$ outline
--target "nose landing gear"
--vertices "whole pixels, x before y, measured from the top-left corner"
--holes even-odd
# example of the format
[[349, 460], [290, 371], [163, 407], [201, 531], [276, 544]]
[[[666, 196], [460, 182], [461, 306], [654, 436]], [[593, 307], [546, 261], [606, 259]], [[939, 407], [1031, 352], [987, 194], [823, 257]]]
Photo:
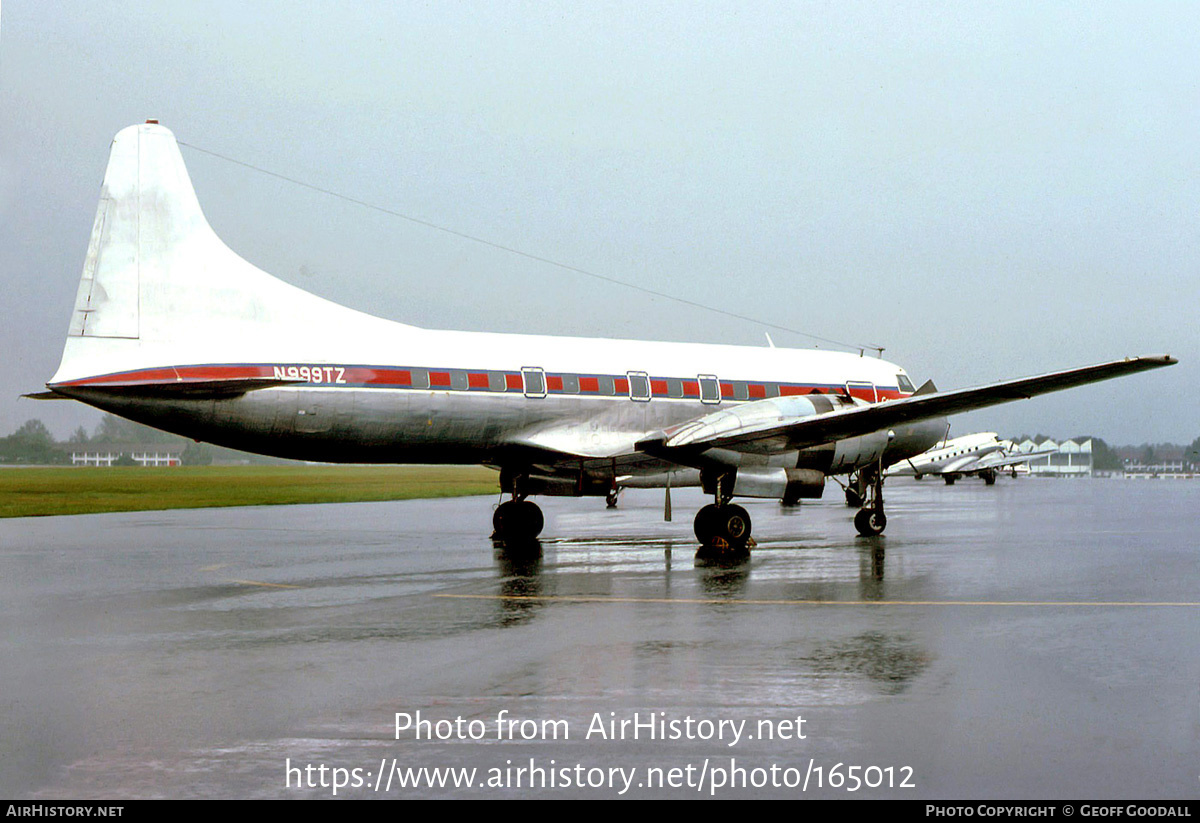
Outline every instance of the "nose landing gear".
[[886, 527], [887, 519], [884, 510], [882, 487], [883, 487], [883, 475], [881, 467], [874, 467], [870, 471], [864, 470], [860, 472], [861, 482], [865, 489], [863, 508], [856, 515], [854, 520], [855, 526], [860, 535], [869, 537], [881, 534]]

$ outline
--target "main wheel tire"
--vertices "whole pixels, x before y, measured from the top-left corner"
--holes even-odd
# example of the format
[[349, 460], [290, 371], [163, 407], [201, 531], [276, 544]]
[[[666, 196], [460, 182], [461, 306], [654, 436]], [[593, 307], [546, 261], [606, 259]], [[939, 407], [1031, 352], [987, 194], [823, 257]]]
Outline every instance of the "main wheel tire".
[[876, 536], [882, 533], [886, 527], [887, 520], [884, 512], [873, 509], [861, 509], [856, 515], [854, 520], [857, 531], [864, 536]]
[[539, 507], [531, 501], [507, 501], [499, 505], [493, 514], [493, 526], [497, 537], [506, 540], [531, 540], [537, 537], [544, 527], [544, 517]]
[[720, 508], [716, 519], [717, 535], [726, 540], [732, 545], [744, 545], [750, 537], [752, 527], [752, 523], [748, 513], [742, 506], [730, 504]]
[[515, 518], [512, 513], [513, 502], [503, 502], [494, 510], [493, 517], [493, 524], [494, 536], [502, 539], [506, 534], [510, 526], [510, 520], [515, 522]]
[[522, 536], [526, 539], [534, 539], [540, 534], [544, 527], [544, 516], [540, 508], [536, 504], [531, 501], [526, 500], [518, 504], [523, 508], [522, 516], [524, 529], [524, 533]]
[[700, 509], [697, 513], [694, 522], [694, 532], [698, 540], [703, 544], [709, 544], [716, 535], [716, 524], [718, 508], [715, 504], [708, 504]]

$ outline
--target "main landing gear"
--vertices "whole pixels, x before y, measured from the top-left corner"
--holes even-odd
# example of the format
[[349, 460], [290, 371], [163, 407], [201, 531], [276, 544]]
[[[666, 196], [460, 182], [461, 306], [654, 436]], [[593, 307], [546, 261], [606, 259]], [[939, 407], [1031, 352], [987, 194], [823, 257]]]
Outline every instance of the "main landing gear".
[[[856, 528], [860, 535], [871, 537], [881, 534], [886, 527], [887, 520], [884, 511], [882, 488], [883, 484], [883, 476], [880, 468], [859, 471], [855, 485], [864, 487], [864, 505], [856, 515], [854, 520]], [[850, 488], [847, 492], [847, 502], [850, 498]]]
[[716, 556], [746, 554], [753, 543], [751, 539], [752, 522], [748, 512], [742, 506], [730, 503], [731, 493], [726, 491], [727, 485], [731, 485], [724, 476], [715, 480], [714, 503], [702, 507], [695, 517], [694, 532], [701, 545], [696, 557], [701, 558]]
[[531, 501], [515, 497], [511, 500], [501, 503], [496, 509], [493, 516], [494, 538], [508, 542], [533, 542], [544, 528], [544, 517], [540, 508]]
[[694, 527], [695, 534], [702, 544], [711, 545], [719, 540], [731, 547], [740, 546], [744, 547], [749, 539], [752, 525], [748, 511], [739, 505], [726, 503], [721, 505], [709, 504], [700, 509], [695, 518]]
[[614, 488], [607, 493], [605, 498], [606, 504], [606, 508], [611, 509], [617, 508], [618, 498], [618, 489]]

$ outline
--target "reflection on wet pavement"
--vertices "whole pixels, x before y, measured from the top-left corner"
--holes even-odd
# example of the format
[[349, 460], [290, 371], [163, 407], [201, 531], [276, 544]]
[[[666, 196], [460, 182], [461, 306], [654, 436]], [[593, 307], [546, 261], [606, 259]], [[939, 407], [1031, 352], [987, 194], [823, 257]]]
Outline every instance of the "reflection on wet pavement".
[[[628, 491], [615, 511], [594, 500], [546, 500], [548, 526], [539, 543], [514, 552], [487, 539], [491, 500], [475, 499], [111, 515], [7, 521], [0, 526], [0, 617], [7, 627], [0, 664], [2, 792], [17, 797], [328, 796], [328, 790], [285, 787], [284, 761], [366, 766], [394, 757], [419, 766], [490, 766], [531, 758], [598, 767], [679, 765], [732, 756], [750, 765], [820, 762], [913, 767], [917, 790], [874, 790], [859, 796], [1174, 797], [1191, 792], [1200, 758], [1200, 719], [1194, 711], [1200, 679], [1200, 574], [1194, 549], [1195, 484], [1024, 481], [984, 486], [889, 483], [889, 532], [880, 538], [855, 537], [850, 511], [834, 499], [790, 509], [765, 501], [750, 503], [758, 544], [749, 558], [698, 561], [687, 517], [703, 501], [677, 491], [675, 523], [662, 523], [659, 495]], [[734, 747], [703, 740], [600, 741], [583, 737], [595, 713], [775, 722], [802, 714], [807, 720], [805, 740], [741, 739]], [[434, 717], [564, 719], [574, 734], [566, 741], [395, 740], [393, 713], [418, 710]], [[393, 796], [523, 796], [530, 791], [473, 789], [392, 791]], [[615, 797], [608, 789], [546, 789], [534, 795]], [[796, 796], [796, 790], [747, 787], [722, 796]], [[638, 796], [682, 796], [674, 790], [642, 788]]]

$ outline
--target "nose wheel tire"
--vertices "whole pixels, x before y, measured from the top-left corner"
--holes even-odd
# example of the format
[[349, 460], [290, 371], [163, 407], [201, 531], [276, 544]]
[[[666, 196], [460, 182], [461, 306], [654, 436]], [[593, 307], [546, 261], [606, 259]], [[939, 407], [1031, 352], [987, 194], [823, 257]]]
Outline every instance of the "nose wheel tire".
[[874, 509], [862, 509], [855, 516], [855, 526], [860, 535], [867, 536], [876, 536], [882, 533], [886, 527], [887, 520], [884, 512]]

